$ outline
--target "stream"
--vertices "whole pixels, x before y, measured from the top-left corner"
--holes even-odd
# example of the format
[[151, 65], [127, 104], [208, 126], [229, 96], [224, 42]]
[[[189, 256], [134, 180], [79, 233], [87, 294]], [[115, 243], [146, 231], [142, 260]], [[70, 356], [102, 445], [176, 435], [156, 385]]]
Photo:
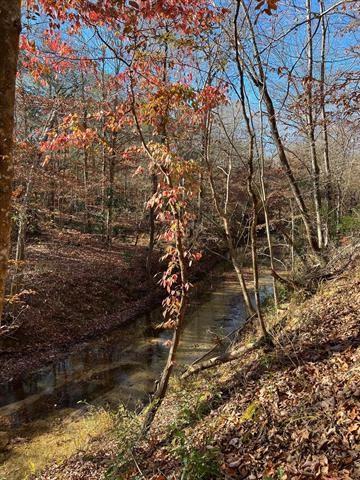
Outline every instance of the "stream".
[[[30, 374], [20, 380], [0, 385], [0, 421], [15, 429], [22, 425], [31, 423], [55, 413], [67, 415], [84, 407], [84, 402], [99, 406], [115, 406], [121, 402], [132, 408], [140, 402], [145, 403], [165, 363], [168, 351], [166, 341], [170, 336], [170, 332], [163, 331], [158, 333], [150, 326], [163, 320], [160, 308], [152, 312], [102, 337], [88, 342], [80, 349], [69, 353], [67, 357]], [[177, 357], [177, 369], [189, 364], [211, 348], [214, 344], [214, 334], [221, 336], [226, 335], [241, 325], [247, 316], [235, 275], [231, 272], [224, 272], [221, 281], [212, 281], [210, 276], [205, 292], [192, 298], [180, 344]], [[271, 279], [266, 275], [261, 277], [261, 298], [271, 293]]]

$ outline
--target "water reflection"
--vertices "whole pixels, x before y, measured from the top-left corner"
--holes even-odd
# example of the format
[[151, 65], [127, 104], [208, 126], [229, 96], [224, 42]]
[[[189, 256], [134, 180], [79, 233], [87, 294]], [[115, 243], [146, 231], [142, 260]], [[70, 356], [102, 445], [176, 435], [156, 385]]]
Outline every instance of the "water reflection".
[[[67, 358], [44, 368], [19, 381], [0, 385], [0, 420], [14, 427], [37, 418], [44, 418], [55, 409], [79, 408], [79, 402], [92, 402], [98, 405], [115, 404], [122, 401], [132, 406], [137, 402], [146, 400], [164, 364], [168, 351], [164, 343], [169, 338], [170, 332], [160, 332], [155, 335], [150, 325], [161, 321], [161, 311], [157, 310], [148, 315], [141, 317], [131, 324], [89, 343], [80, 351], [70, 353]], [[177, 367], [188, 364], [212, 347], [214, 335], [226, 335], [239, 326], [246, 316], [238, 285], [232, 274], [227, 273], [223, 282], [213, 290], [209, 286], [209, 291], [199, 299], [193, 300], [187, 316], [187, 321], [179, 348]], [[266, 295], [271, 291], [270, 282], [265, 281], [262, 287], [262, 295]]]

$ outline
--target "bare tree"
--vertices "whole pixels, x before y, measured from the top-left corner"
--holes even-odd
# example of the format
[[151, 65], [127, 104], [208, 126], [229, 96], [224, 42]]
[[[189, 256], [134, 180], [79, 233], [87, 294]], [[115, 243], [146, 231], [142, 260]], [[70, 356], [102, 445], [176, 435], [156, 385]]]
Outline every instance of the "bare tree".
[[322, 250], [323, 244], [323, 240], [321, 214], [320, 177], [320, 170], [317, 156], [315, 136], [315, 123], [313, 107], [313, 89], [314, 77], [313, 66], [314, 62], [313, 53], [313, 36], [312, 21], [311, 0], [306, 0], [307, 18], [307, 75], [305, 83], [305, 87], [307, 100], [307, 131], [310, 149], [311, 165], [314, 203], [318, 248]]
[[325, 78], [326, 68], [326, 56], [327, 44], [328, 20], [324, 14], [325, 8], [324, 0], [319, 0], [320, 4], [321, 22], [321, 52], [320, 75], [320, 96], [322, 128], [323, 146], [323, 161], [325, 176], [325, 196], [326, 210], [324, 240], [325, 247], [327, 246], [331, 232], [331, 220], [333, 207], [332, 196], [332, 178], [330, 162], [329, 147], [328, 124], [328, 117], [326, 107], [325, 88], [326, 76]]
[[[259, 49], [253, 22], [249, 12], [248, 7], [243, 0], [237, 0], [235, 16], [238, 20], [241, 9], [243, 9], [249, 31], [254, 53], [254, 58], [250, 65], [245, 63], [244, 58], [248, 57], [244, 54], [240, 60], [243, 62], [248, 74], [255, 85], [257, 87], [266, 107], [271, 134], [278, 153], [279, 159], [289, 183], [291, 190], [301, 215], [305, 229], [307, 240], [313, 252], [317, 255], [319, 248], [316, 232], [314, 230], [310, 213], [306, 204], [303, 196], [290, 164], [284, 144], [279, 131], [277, 118], [272, 97], [269, 92], [267, 77], [263, 65], [263, 61]], [[237, 34], [235, 41], [238, 45], [239, 51], [243, 51], [241, 40]], [[248, 59], [247, 62], [252, 61]]]

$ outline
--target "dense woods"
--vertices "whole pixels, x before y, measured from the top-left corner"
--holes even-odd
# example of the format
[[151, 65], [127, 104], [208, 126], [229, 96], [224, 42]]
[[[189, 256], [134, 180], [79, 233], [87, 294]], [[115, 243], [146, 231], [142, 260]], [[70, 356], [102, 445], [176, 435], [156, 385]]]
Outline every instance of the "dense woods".
[[[273, 479], [308, 478], [300, 471], [261, 469], [258, 458], [243, 475], [232, 458], [223, 469], [200, 473], [190, 469], [194, 458], [180, 471], [177, 463], [167, 477], [149, 463], [164, 446], [138, 446], [154, 434], [154, 421], [166, 399], [195, 288], [207, 283], [216, 263], [227, 263], [236, 280], [245, 316], [230, 347], [211, 356], [212, 351], [181, 373], [184, 380], [206, 370], [226, 372], [228, 362], [246, 370], [258, 350], [275, 359], [280, 344], [290, 359], [290, 337], [280, 339], [281, 321], [288, 332], [293, 305], [316, 293], [325, 283], [356, 269], [360, 227], [360, 202], [358, 1], [305, 0], [301, 2], [270, 0], [209, 1], [205, 0], [57, 0], [0, 0], [0, 354], [2, 358], [1, 380], [7, 383], [39, 368], [84, 341], [107, 333], [162, 303], [162, 322], [151, 327], [170, 334], [166, 341], [167, 360], [138, 421], [138, 433], [120, 469], [112, 468], [113, 478], [262, 478]], [[327, 329], [321, 339], [321, 326], [311, 320], [299, 328], [299, 344], [310, 334], [314, 351], [330, 335]], [[319, 471], [310, 478], [357, 479], [355, 468], [347, 475]], [[183, 393], [170, 388], [170, 407], [178, 410]], [[263, 271], [269, 272], [269, 294], [264, 303], [261, 286]], [[47, 478], [104, 478], [102, 473], [84, 473], [81, 477], [43, 476]], [[214, 342], [221, 347], [225, 340], [217, 335]], [[220, 386], [231, 397], [231, 387]], [[348, 328], [356, 338], [354, 322]], [[324, 304], [324, 318], [331, 322]], [[346, 325], [335, 327], [346, 333]], [[184, 436], [183, 451], [189, 448]], [[145, 457], [144, 474], [140, 463]]]

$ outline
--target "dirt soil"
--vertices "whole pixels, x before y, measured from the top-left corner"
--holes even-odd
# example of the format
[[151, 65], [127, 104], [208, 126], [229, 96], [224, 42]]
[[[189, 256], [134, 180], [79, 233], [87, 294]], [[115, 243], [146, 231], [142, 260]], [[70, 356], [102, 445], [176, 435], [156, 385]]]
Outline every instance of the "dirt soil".
[[[297, 480], [313, 479], [328, 480], [356, 480], [360, 478], [360, 369], [359, 333], [360, 319], [360, 265], [353, 267], [336, 279], [323, 284], [315, 295], [308, 299], [295, 297], [280, 315], [268, 315], [276, 347], [272, 350], [263, 346], [226, 365], [205, 371], [187, 382], [175, 382], [158, 413], [149, 440], [133, 449], [128, 465], [112, 477], [121, 480], [142, 478], [152, 480], [198, 479]], [[100, 480], [108, 469], [116, 464], [118, 447], [101, 438], [85, 452], [80, 452], [60, 466], [51, 466], [37, 478], [43, 480]], [[249, 326], [239, 343], [251, 340], [256, 332], [256, 326]]]
[[[121, 242], [115, 239], [111, 247], [105, 246], [100, 236], [79, 233], [78, 231], [68, 230], [63, 232], [51, 231], [29, 244], [26, 251], [27, 257], [21, 271], [19, 286], [21, 294], [14, 305], [8, 305], [8, 314], [18, 319], [21, 328], [0, 339], [0, 382], [4, 382], [17, 378], [59, 358], [71, 348], [80, 348], [83, 342], [95, 336], [99, 336], [152, 309], [160, 304], [163, 296], [163, 291], [155, 282], [149, 280], [145, 267], [147, 246]], [[216, 262], [217, 258], [206, 258], [195, 267], [193, 281], [200, 279]], [[159, 252], [154, 252], [153, 269], [155, 273], [159, 270]], [[9, 276], [10, 280], [14, 266]]]

